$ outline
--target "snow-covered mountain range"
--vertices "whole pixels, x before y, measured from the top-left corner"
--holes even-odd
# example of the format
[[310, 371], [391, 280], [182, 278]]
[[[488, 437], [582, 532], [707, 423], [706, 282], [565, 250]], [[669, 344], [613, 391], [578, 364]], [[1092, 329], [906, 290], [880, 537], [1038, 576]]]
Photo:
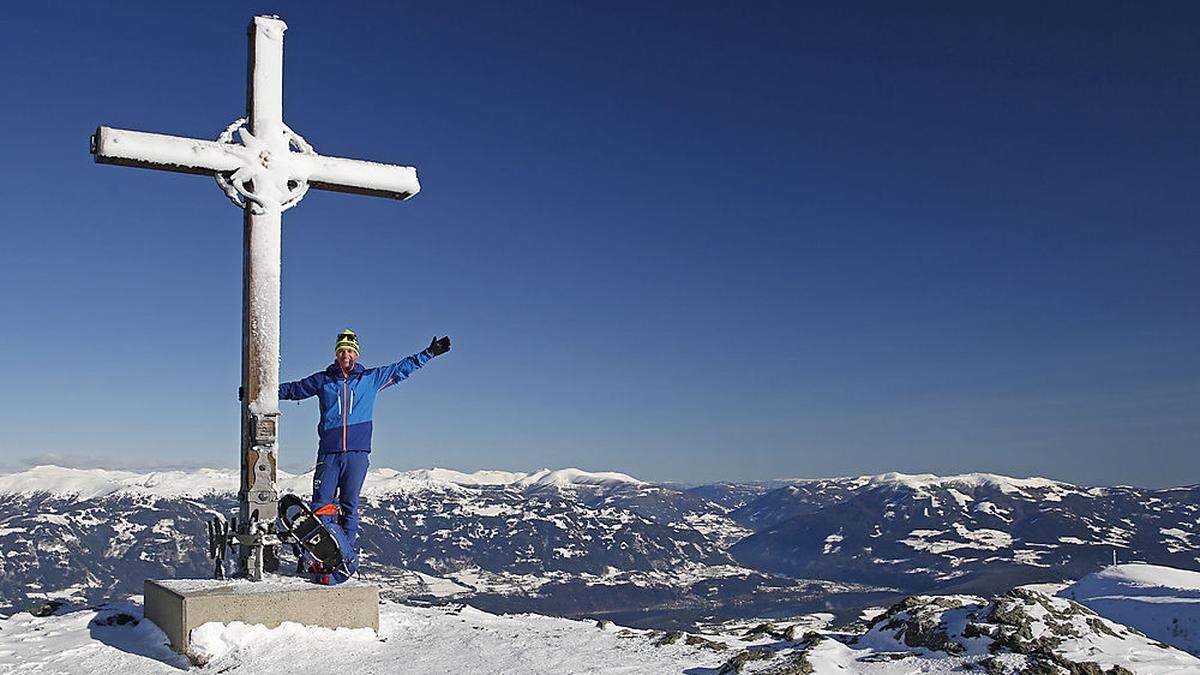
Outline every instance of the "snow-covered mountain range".
[[[704, 620], [831, 609], [840, 614], [919, 592], [999, 593], [1016, 584], [1082, 577], [1117, 557], [1200, 570], [1199, 489], [1088, 488], [1040, 478], [1020, 479], [984, 474], [943, 477], [894, 474], [848, 478], [696, 486], [684, 489], [645, 482], [623, 474], [565, 470], [524, 472], [377, 469], [369, 473], [363, 492], [363, 577], [382, 582], [389, 597], [469, 602], [490, 611], [533, 611], [570, 616], [603, 616], [642, 626], [680, 627]], [[204, 553], [204, 522], [214, 513], [233, 509], [236, 470], [138, 473], [43, 466], [0, 477], [0, 592], [7, 612], [52, 597], [94, 602], [138, 591], [144, 577], [211, 575]], [[281, 475], [282, 489], [307, 495], [312, 474]]]
[[802, 482], [768, 493], [731, 513], [731, 517], [757, 532], [733, 545], [731, 553], [741, 564], [776, 573], [845, 579], [895, 586], [911, 591], [950, 591], [992, 593], [1018, 583], [1079, 577], [1112, 560], [1114, 551], [1119, 560], [1141, 560], [1183, 568], [1200, 568], [1200, 539], [1196, 539], [1200, 502], [1200, 487], [1152, 490], [1129, 487], [1087, 488], [1041, 478], [1017, 479], [983, 473], [945, 477], [886, 474], [881, 476]]

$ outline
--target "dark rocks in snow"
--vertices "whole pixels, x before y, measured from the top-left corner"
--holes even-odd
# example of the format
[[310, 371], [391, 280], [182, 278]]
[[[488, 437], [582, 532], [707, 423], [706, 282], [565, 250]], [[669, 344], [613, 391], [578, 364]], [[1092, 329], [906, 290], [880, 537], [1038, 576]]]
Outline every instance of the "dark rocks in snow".
[[967, 602], [959, 597], [946, 597], [912, 596], [894, 605], [883, 614], [873, 620], [871, 627], [881, 626], [879, 630], [893, 632], [893, 637], [908, 647], [922, 648], [954, 655], [967, 651], [965, 646], [952, 640], [942, 619], [945, 610], [962, 608]]
[[989, 675], [1003, 675], [1005, 671], [1005, 668], [1002, 662], [994, 656], [990, 656], [981, 660], [978, 665]]
[[783, 641], [777, 644], [751, 647], [742, 650], [731, 658], [718, 670], [718, 674], [740, 673], [747, 663], [752, 661], [773, 660], [772, 664], [764, 668], [757, 668], [754, 672], [766, 675], [807, 675], [816, 672], [809, 658], [809, 650], [829, 637], [813, 631], [806, 632], [798, 641], [794, 637], [796, 626], [790, 626], [786, 629], [779, 629], [769, 622], [758, 625], [743, 633], [743, 637], [765, 637]]
[[717, 671], [717, 675], [729, 675], [742, 672], [742, 668], [748, 663], [753, 661], [770, 659], [774, 657], [774, 652], [767, 649], [751, 648], [747, 648], [732, 657]]
[[695, 635], [688, 635], [685, 639], [685, 644], [692, 646], [699, 646], [714, 651], [725, 651], [729, 648], [725, 643], [711, 640]]
[[785, 628], [778, 628], [773, 624], [768, 622], [764, 622], [750, 628], [743, 634], [748, 638], [767, 636], [782, 641], [791, 641], [795, 639], [796, 626], [792, 625]]
[[66, 606], [66, 603], [56, 600], [49, 600], [33, 607], [28, 610], [30, 614], [36, 617], [47, 617], [53, 615]]
[[678, 643], [683, 639], [684, 633], [680, 631], [671, 631], [664, 634], [661, 638], [654, 642], [655, 646], [659, 647]]
[[813, 664], [810, 662], [806, 653], [802, 651], [790, 654], [779, 662], [763, 670], [757, 672], [763, 675], [812, 675], [815, 671]]
[[135, 626], [139, 624], [139, 619], [130, 614], [123, 612], [116, 612], [106, 615], [99, 615], [89, 623], [93, 626]]

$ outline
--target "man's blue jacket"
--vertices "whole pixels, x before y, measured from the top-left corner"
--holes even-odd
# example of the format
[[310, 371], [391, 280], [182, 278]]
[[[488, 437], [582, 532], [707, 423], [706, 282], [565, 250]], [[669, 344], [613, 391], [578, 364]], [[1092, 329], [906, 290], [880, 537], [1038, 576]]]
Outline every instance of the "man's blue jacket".
[[317, 428], [319, 438], [318, 455], [351, 451], [370, 451], [371, 447], [373, 407], [376, 395], [384, 389], [405, 379], [432, 358], [427, 349], [388, 366], [366, 369], [357, 362], [351, 371], [343, 371], [336, 362], [324, 369], [299, 381], [284, 383], [279, 386], [279, 399], [284, 400], [300, 400], [318, 395], [320, 406], [320, 418]]

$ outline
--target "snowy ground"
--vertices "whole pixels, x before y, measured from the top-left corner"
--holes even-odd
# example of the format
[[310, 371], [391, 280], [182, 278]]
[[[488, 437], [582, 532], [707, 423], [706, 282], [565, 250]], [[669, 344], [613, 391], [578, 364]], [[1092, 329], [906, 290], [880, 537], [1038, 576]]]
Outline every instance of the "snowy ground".
[[[171, 652], [161, 631], [141, 617], [140, 599], [42, 616], [21, 613], [0, 621], [0, 673], [171, 673], [189, 670], [199, 673], [433, 673], [587, 673], [712, 675], [736, 662], [742, 673], [865, 673], [885, 675], [979, 671], [1006, 673], [1094, 672], [1079, 668], [1122, 668], [1139, 675], [1200, 675], [1200, 659], [1170, 645], [1194, 649], [1200, 594], [1200, 573], [1147, 565], [1120, 565], [1089, 576], [1066, 588], [1050, 585], [1020, 587], [991, 600], [970, 596], [914, 596], [885, 610], [871, 612], [871, 625], [844, 629], [831, 626], [828, 613], [782, 622], [728, 622], [694, 634], [628, 629], [605, 622], [578, 621], [530, 614], [496, 615], [465, 606], [421, 607], [382, 602], [380, 631], [312, 628], [289, 623], [275, 629], [241, 624], [206, 624], [192, 633], [192, 661]], [[1068, 600], [1072, 595], [1093, 604], [1101, 616]], [[1121, 624], [1133, 624], [1150, 637]]]
[[[386, 603], [382, 604], [380, 635], [370, 630], [324, 629], [288, 624], [271, 631], [260, 626], [208, 624], [193, 633], [194, 652], [209, 661], [196, 672], [217, 673], [235, 668], [245, 673], [467, 673], [663, 673], [704, 672], [720, 666], [729, 655], [681, 643], [654, 647], [654, 633], [624, 630], [617, 627], [599, 628], [593, 623], [531, 615], [498, 616], [470, 608], [425, 608]], [[151, 622], [109, 626], [96, 625], [112, 616], [124, 614], [141, 619], [141, 606], [133, 603], [116, 603], [99, 610], [88, 610], [41, 618], [22, 613], [0, 622], [0, 672], [67, 673], [174, 673], [189, 667], [188, 661], [168, 649], [165, 637]]]
[[1059, 596], [1074, 599], [1105, 617], [1137, 629], [1148, 636], [1200, 656], [1200, 573], [1148, 564], [1121, 564], [1085, 577], [1060, 592]]

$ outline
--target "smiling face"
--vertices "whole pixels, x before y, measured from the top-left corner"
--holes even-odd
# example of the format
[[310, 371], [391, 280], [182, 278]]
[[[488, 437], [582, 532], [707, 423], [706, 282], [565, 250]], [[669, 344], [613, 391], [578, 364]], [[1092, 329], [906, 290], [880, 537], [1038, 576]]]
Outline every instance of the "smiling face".
[[358, 355], [354, 350], [344, 348], [338, 350], [336, 354], [336, 360], [340, 368], [347, 371], [352, 370]]

